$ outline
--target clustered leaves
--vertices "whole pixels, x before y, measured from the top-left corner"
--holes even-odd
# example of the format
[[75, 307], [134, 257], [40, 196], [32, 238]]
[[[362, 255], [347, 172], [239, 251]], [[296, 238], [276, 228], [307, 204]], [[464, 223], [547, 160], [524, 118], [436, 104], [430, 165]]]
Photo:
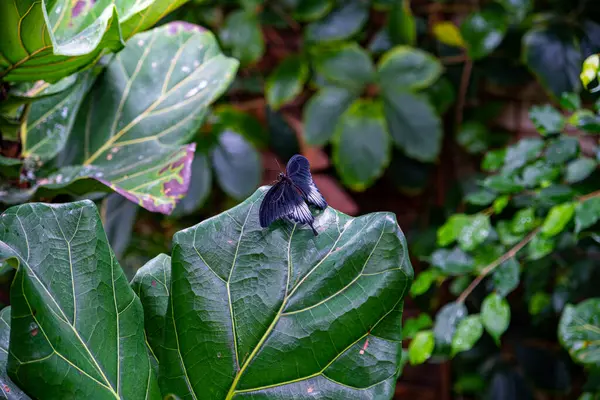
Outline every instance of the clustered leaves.
[[[82, 194], [87, 192], [112, 190], [149, 210], [169, 214], [188, 190], [196, 145], [190, 142], [202, 124], [209, 105], [227, 89], [234, 76], [238, 62], [222, 55], [213, 34], [193, 24], [173, 22], [144, 33], [136, 33], [158, 22], [160, 16], [184, 3], [156, 0], [141, 7], [100, 2], [80, 2], [73, 6], [70, 2], [6, 2], [3, 6], [4, 33], [14, 40], [3, 40], [0, 49], [3, 59], [0, 69], [0, 80], [23, 83], [11, 85], [7, 98], [0, 106], [1, 121], [18, 126], [13, 134], [2, 127], [3, 138], [18, 141], [21, 148], [20, 159], [2, 157], [4, 182], [0, 190], [0, 201], [10, 204], [22, 202], [35, 195], [49, 197], [58, 193]], [[24, 29], [28, 25], [45, 29]]]
[[[506, 147], [486, 152], [480, 168], [490, 173], [478, 181], [479, 187], [464, 197], [466, 212], [451, 215], [437, 231], [437, 248], [428, 259], [431, 267], [420, 273], [411, 289], [411, 294], [416, 297], [426, 294], [432, 288], [450, 280], [450, 291], [457, 296], [456, 301], [444, 305], [436, 315], [432, 331], [430, 325], [407, 321], [407, 326], [416, 324], [420, 330], [412, 334], [415, 339], [409, 345], [409, 360], [414, 364], [422, 363], [432, 356], [454, 356], [477, 347], [485, 331], [498, 346], [503, 335], [509, 329], [512, 311], [507, 297], [523, 282], [525, 286], [524, 302], [531, 318], [546, 318], [555, 313], [562, 314], [557, 334], [562, 344], [577, 362], [596, 369], [599, 364], [593, 338], [599, 326], [597, 304], [599, 298], [591, 298], [575, 306], [568, 304], [578, 301], [591, 289], [587, 280], [598, 274], [592, 270], [583, 281], [575, 276], [598, 262], [586, 258], [597, 253], [600, 212], [598, 127], [599, 110], [582, 109], [578, 95], [568, 94], [561, 98], [562, 111], [549, 105], [532, 107], [530, 116], [541, 136], [524, 138]], [[556, 276], [552, 284], [549, 280], [551, 274]]]

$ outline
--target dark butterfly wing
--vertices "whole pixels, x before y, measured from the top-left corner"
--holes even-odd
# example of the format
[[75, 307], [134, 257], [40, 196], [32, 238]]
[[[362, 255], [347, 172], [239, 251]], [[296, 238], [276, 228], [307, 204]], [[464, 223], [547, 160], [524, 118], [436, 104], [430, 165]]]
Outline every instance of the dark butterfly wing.
[[314, 219], [307, 205], [301, 196], [294, 188], [291, 183], [284, 180], [277, 183], [269, 189], [262, 202], [259, 211], [259, 221], [262, 228], [268, 227], [273, 222], [281, 218], [285, 218], [295, 222], [312, 225]]
[[287, 176], [293, 181], [297, 189], [301, 192], [302, 196], [306, 202], [322, 210], [327, 208], [327, 203], [314, 183], [310, 171], [310, 166], [308, 161], [304, 156], [296, 154], [290, 159], [286, 167]]

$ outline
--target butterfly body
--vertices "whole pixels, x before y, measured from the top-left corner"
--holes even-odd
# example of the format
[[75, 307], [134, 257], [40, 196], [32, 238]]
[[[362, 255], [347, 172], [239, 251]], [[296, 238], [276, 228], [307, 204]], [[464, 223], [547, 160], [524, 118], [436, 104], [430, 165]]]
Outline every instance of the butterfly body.
[[310, 205], [322, 210], [327, 207], [327, 203], [312, 180], [309, 163], [307, 159], [300, 155], [295, 155], [289, 161], [286, 167], [286, 173], [279, 173], [278, 180], [267, 192], [261, 204], [259, 212], [259, 218], [261, 227], [266, 228], [274, 221], [280, 219], [288, 220], [292, 222], [306, 224], [310, 226], [314, 234], [319, 234], [313, 226], [314, 218], [309, 208]]

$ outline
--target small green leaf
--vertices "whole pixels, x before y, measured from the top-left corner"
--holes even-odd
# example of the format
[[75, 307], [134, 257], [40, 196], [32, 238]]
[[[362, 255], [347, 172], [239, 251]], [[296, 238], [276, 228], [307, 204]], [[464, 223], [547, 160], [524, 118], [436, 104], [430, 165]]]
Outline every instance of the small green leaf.
[[538, 157], [545, 145], [543, 140], [536, 138], [525, 138], [527, 139], [522, 139], [517, 143], [508, 147], [505, 158], [505, 164], [503, 168], [503, 172], [508, 173], [520, 168]]
[[488, 333], [494, 338], [497, 343], [499, 343], [500, 336], [506, 331], [509, 325], [511, 313], [509, 304], [505, 299], [496, 293], [490, 293], [483, 301], [481, 309], [481, 317], [483, 325]]
[[594, 197], [580, 203], [576, 207], [575, 216], [576, 232], [581, 232], [581, 231], [590, 227], [597, 223], [600, 219], [600, 197]]
[[320, 49], [313, 54], [314, 67], [324, 80], [326, 85], [331, 85], [348, 89], [357, 92], [361, 91], [366, 85], [375, 79], [375, 70], [371, 58], [367, 52], [356, 43], [345, 43], [334, 48]]
[[443, 306], [437, 314], [435, 320], [434, 331], [435, 341], [442, 351], [446, 352], [450, 350], [455, 330], [457, 326], [467, 315], [467, 309], [463, 303], [458, 303], [452, 302]]
[[488, 215], [478, 214], [471, 218], [470, 223], [463, 227], [458, 237], [458, 241], [461, 248], [466, 251], [470, 251], [473, 250], [487, 239], [491, 232], [491, 224]]
[[456, 296], [460, 296], [460, 295], [469, 285], [472, 281], [470, 275], [461, 275], [463, 276], [458, 276], [453, 279], [452, 280], [449, 286], [449, 290], [452, 295]]
[[420, 331], [424, 330], [433, 326], [433, 321], [429, 315], [425, 313], [421, 313], [418, 317], [414, 318], [408, 318], [403, 322], [402, 335], [403, 340], [412, 338]]
[[489, 172], [494, 172], [499, 170], [504, 164], [505, 159], [506, 155], [506, 149], [499, 149], [497, 150], [493, 150], [486, 152], [482, 161], [481, 166], [482, 170]]
[[580, 79], [586, 89], [590, 83], [597, 79], [600, 69], [600, 56], [597, 54], [593, 54], [588, 57], [584, 60], [582, 70], [580, 74]]
[[438, 271], [434, 269], [426, 269], [417, 275], [410, 289], [411, 296], [415, 297], [423, 294], [427, 292], [431, 286], [437, 279], [439, 275]]
[[489, 143], [490, 133], [487, 129], [486, 126], [479, 122], [475, 121], [468, 121], [461, 126], [456, 137], [457, 142], [470, 154], [476, 154], [481, 153], [488, 149]]
[[538, 260], [546, 256], [552, 252], [555, 248], [556, 244], [553, 238], [548, 238], [541, 235], [536, 235], [527, 246], [527, 250], [528, 258], [533, 261]]
[[329, 0], [300, 0], [297, 6], [294, 10], [294, 18], [302, 22], [309, 22], [318, 20], [323, 18], [330, 12], [333, 7], [333, 1]]
[[506, 195], [505, 195], [498, 197], [493, 203], [494, 214], [500, 214], [506, 207], [509, 203], [510, 199], [510, 196]]
[[401, 44], [414, 45], [416, 41], [416, 34], [417, 36], [415, 19], [412, 13], [409, 0], [396, 0], [389, 14], [388, 19], [388, 32], [394, 44]]
[[431, 356], [435, 346], [435, 341], [433, 332], [429, 330], [423, 331], [417, 333], [410, 343], [408, 347], [408, 354], [411, 365], [416, 365], [421, 364], [427, 361]]
[[219, 139], [219, 144], [211, 151], [211, 159], [215, 172], [217, 181], [224, 192], [236, 200], [240, 200], [248, 196], [259, 185], [262, 171], [261, 157], [257, 150], [240, 135], [234, 132], [227, 130], [220, 134]]
[[569, 352], [574, 361], [584, 365], [593, 366], [597, 366], [600, 362], [600, 298], [592, 298], [582, 302], [575, 306], [569, 304], [565, 307], [559, 323], [558, 332], [559, 339], [561, 343]]
[[341, 115], [333, 140], [333, 163], [344, 184], [354, 190], [361, 191], [370, 186], [375, 180], [381, 176], [390, 161], [391, 153], [390, 139], [385, 124], [381, 103], [362, 99], [354, 102], [347, 111]]
[[559, 167], [549, 164], [542, 160], [538, 160], [524, 168], [522, 178], [524, 185], [531, 188], [536, 188], [539, 186], [545, 185], [549, 182], [553, 182], [560, 176], [561, 172]]
[[454, 214], [447, 220], [445, 224], [440, 227], [437, 232], [437, 244], [443, 247], [448, 245], [455, 241], [462, 230], [466, 226], [471, 222], [471, 217], [464, 214]]
[[560, 111], [550, 105], [543, 105], [539, 106], [533, 106], [528, 113], [531, 120], [540, 134], [545, 135], [556, 133], [560, 133], [564, 128], [566, 123], [564, 117]]
[[403, 91], [395, 92], [383, 86], [384, 110], [389, 131], [396, 145], [408, 156], [422, 162], [432, 162], [437, 159], [440, 151], [443, 132], [440, 118], [425, 97]]
[[492, 8], [488, 8], [481, 11], [477, 11], [470, 14], [460, 26], [461, 36], [467, 44], [467, 49], [470, 57], [476, 60], [484, 57], [493, 51], [502, 42], [508, 26], [502, 14]]
[[384, 54], [379, 62], [378, 67], [379, 82], [382, 88], [389, 92], [395, 91], [423, 89], [434, 83], [440, 76], [442, 72], [442, 67], [440, 61], [431, 54], [419, 49], [407, 46], [397, 46]]
[[473, 259], [470, 255], [456, 246], [453, 250], [443, 249], [439, 249], [433, 252], [431, 256], [431, 264], [440, 270], [445, 274], [450, 275], [461, 275], [469, 273], [473, 271], [474, 263]]
[[453, 356], [460, 352], [467, 351], [473, 347], [483, 334], [483, 327], [481, 319], [479, 315], [471, 315], [460, 321], [452, 338], [451, 351], [451, 355]]
[[307, 103], [303, 111], [303, 118], [304, 128], [303, 132], [306, 142], [311, 145], [323, 146], [328, 143], [335, 131], [335, 129], [340, 117], [354, 100], [356, 96], [350, 91], [343, 88], [329, 87], [325, 87], [315, 94]]
[[593, 159], [585, 157], [581, 157], [569, 162], [566, 169], [565, 176], [565, 181], [568, 183], [576, 183], [582, 181], [588, 177], [597, 169], [598, 163]]
[[516, 177], [504, 174], [497, 174], [499, 175], [488, 176], [483, 182], [484, 187], [502, 194], [511, 194], [521, 192], [524, 188], [523, 184], [518, 181]]
[[524, 234], [514, 234], [512, 230], [511, 221], [502, 220], [497, 222], [496, 228], [500, 241], [503, 245], [508, 246], [512, 246], [519, 242], [523, 238]]
[[552, 95], [558, 98], [565, 92], [578, 92], [581, 86], [579, 79], [579, 73], [583, 61], [580, 49], [577, 46], [577, 42], [571, 33], [552, 26], [548, 28], [544, 27], [530, 29], [523, 37], [523, 61], [548, 91]]
[[486, 189], [482, 189], [477, 191], [469, 193], [465, 198], [465, 201], [470, 204], [481, 206], [487, 206], [491, 204], [497, 198], [497, 194], [492, 191]]
[[527, 233], [532, 230], [539, 225], [539, 223], [535, 215], [535, 210], [532, 208], [525, 208], [518, 211], [514, 216], [511, 222], [511, 231], [516, 234], [523, 234]]
[[494, 288], [497, 294], [502, 297], [506, 297], [511, 292], [518, 287], [520, 280], [520, 267], [518, 262], [514, 257], [509, 259], [497, 267], [494, 271], [492, 277]]
[[235, 58], [239, 60], [242, 65], [247, 65], [255, 63], [263, 56], [265, 49], [265, 44], [259, 21], [256, 14], [243, 10], [238, 10], [229, 14], [219, 34], [219, 36], [224, 47], [231, 49], [231, 55]]
[[551, 299], [550, 295], [544, 292], [536, 292], [530, 297], [528, 305], [528, 310], [530, 314], [534, 316], [542, 313], [545, 308], [549, 307], [551, 303]]
[[435, 37], [438, 41], [446, 45], [461, 48], [466, 48], [467, 45], [458, 27], [454, 23], [447, 21], [443, 21], [441, 22], [435, 23], [432, 30]]
[[560, 99], [560, 106], [569, 111], [574, 112], [580, 109], [582, 105], [580, 96], [576, 93], [563, 93]]
[[309, 71], [308, 66], [303, 58], [297, 55], [292, 55], [283, 60], [268, 77], [266, 83], [266, 96], [268, 104], [275, 110], [289, 102], [302, 92], [303, 87], [308, 78]]
[[547, 237], [552, 237], [562, 232], [573, 217], [575, 212], [576, 203], [565, 203], [563, 204], [557, 205], [551, 208], [541, 227], [541, 232]]
[[357, 34], [368, 20], [368, 8], [366, 4], [360, 1], [352, 0], [346, 2], [340, 7], [335, 9], [324, 18], [313, 22], [306, 26], [305, 31], [305, 37], [308, 42], [332, 42], [347, 39]]
[[571, 137], [562, 137], [558, 139], [553, 141], [548, 147], [546, 151], [546, 157], [549, 162], [556, 165], [564, 165], [568, 161], [575, 158], [579, 152], [579, 143], [577, 138]]

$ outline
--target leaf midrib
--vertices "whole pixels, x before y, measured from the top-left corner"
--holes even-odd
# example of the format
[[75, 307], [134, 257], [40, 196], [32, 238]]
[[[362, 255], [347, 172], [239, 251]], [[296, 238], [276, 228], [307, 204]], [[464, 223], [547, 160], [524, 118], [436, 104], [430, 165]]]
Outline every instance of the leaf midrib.
[[[281, 305], [275, 317], [251, 353], [237, 373], [225, 399], [229, 400], [233, 398], [237, 392], [236, 388], [242, 376], [273, 330], [281, 317], [289, 299], [296, 289], [301, 285], [304, 279], [299, 282], [288, 295], [288, 289], [291, 272], [291, 256], [290, 251], [292, 238], [297, 224], [294, 225], [288, 244], [288, 275], [285, 294]], [[327, 254], [309, 271], [305, 277], [309, 275], [325, 261], [333, 251], [346, 230], [351, 224], [353, 221], [352, 219], [349, 224], [343, 229]], [[234, 340], [236, 340], [235, 333], [234, 331]], [[240, 243], [242, 237], [240, 236]]]

